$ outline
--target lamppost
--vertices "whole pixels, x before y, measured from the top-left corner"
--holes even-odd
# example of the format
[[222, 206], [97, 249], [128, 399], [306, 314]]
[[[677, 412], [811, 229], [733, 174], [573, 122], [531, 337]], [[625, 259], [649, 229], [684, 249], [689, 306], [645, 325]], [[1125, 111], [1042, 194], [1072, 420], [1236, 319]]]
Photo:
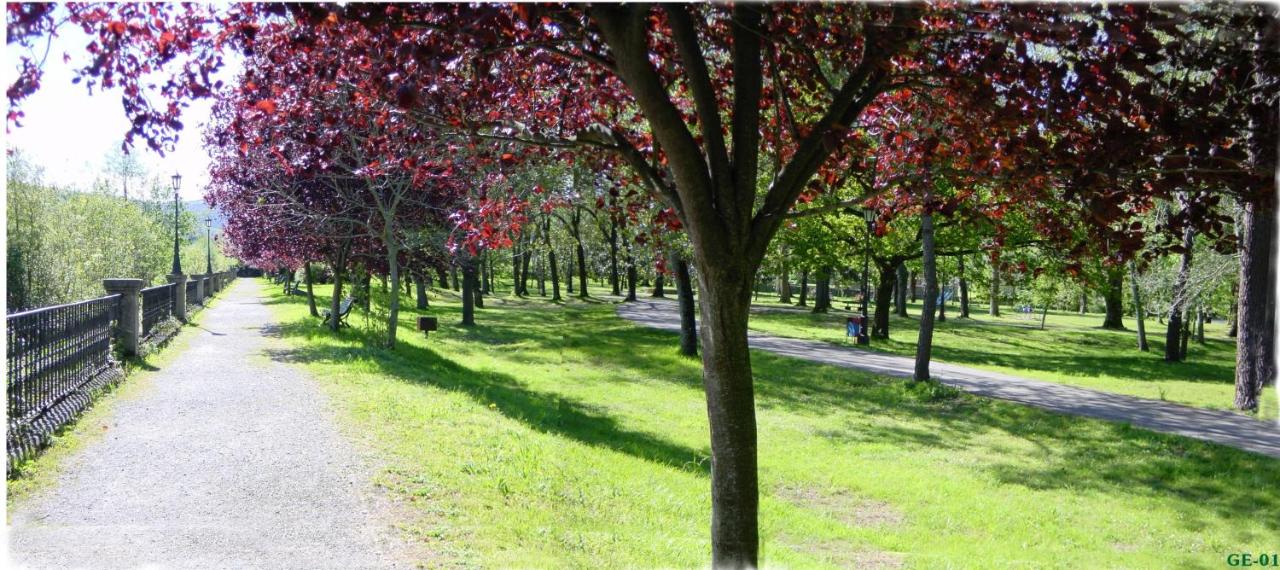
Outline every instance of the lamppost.
[[869, 254], [871, 239], [874, 229], [876, 213], [875, 210], [868, 208], [863, 208], [862, 213], [866, 224], [867, 236], [864, 246], [864, 262], [862, 292], [862, 302], [861, 313], [865, 319], [868, 315], [868, 309], [869, 265]]
[[179, 243], [179, 217], [180, 199], [179, 192], [182, 178], [180, 174], [175, 173], [171, 178], [171, 182], [174, 193], [174, 243], [172, 269], [171, 273], [177, 275], [182, 273], [180, 262]]
[[212, 273], [211, 250], [211, 231], [212, 217], [206, 217], [205, 221], [207, 233], [206, 237], [207, 245], [207, 269], [206, 274], [211, 275]]

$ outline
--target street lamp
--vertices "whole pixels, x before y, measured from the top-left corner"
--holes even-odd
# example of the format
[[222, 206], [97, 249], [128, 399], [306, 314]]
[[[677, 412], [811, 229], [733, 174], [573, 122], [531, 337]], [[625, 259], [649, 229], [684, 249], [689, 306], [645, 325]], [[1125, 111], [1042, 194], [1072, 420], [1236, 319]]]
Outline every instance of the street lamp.
[[862, 304], [861, 311], [864, 318], [868, 316], [868, 296], [869, 278], [869, 251], [871, 242], [871, 238], [874, 230], [876, 214], [875, 210], [870, 208], [865, 208], [861, 211], [866, 224], [867, 234], [866, 242], [864, 245], [864, 269], [863, 267]]
[[175, 173], [171, 178], [171, 182], [174, 195], [174, 243], [172, 267], [172, 274], [177, 275], [182, 273], [180, 262], [179, 243], [179, 216], [180, 200], [179, 193], [182, 178], [180, 174]]
[[212, 217], [206, 217], [205, 221], [207, 233], [206, 237], [207, 245], [207, 269], [206, 274], [211, 275], [212, 273], [211, 250], [211, 233]]

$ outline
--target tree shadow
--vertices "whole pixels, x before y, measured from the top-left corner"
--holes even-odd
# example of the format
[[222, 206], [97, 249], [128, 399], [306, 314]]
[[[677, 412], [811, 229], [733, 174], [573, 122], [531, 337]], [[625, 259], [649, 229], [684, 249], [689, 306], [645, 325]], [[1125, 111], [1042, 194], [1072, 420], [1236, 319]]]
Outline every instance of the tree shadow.
[[[346, 329], [339, 335], [363, 341], [359, 346], [339, 346], [311, 343], [296, 348], [267, 350], [269, 357], [278, 362], [295, 363], [338, 363], [356, 360], [374, 364], [382, 374], [414, 385], [426, 385], [467, 395], [478, 403], [492, 407], [504, 415], [541, 432], [553, 434], [586, 444], [605, 448], [694, 473], [707, 474], [709, 469], [708, 453], [674, 443], [652, 434], [625, 428], [603, 408], [556, 394], [534, 390], [513, 376], [494, 372], [471, 370], [426, 348], [401, 341], [393, 351], [377, 348], [380, 337], [371, 332]], [[262, 334], [290, 338], [313, 338], [330, 332], [303, 321], [264, 329]], [[478, 328], [467, 331], [468, 335], [485, 334]]]

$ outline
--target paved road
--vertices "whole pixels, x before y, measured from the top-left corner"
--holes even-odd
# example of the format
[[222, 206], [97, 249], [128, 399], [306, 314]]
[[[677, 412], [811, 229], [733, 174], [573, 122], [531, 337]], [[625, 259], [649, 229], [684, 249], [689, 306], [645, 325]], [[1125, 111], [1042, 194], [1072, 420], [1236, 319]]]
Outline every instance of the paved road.
[[259, 296], [259, 284], [243, 279], [222, 294], [222, 299], [204, 314], [199, 328], [188, 327], [180, 334], [195, 337], [135, 395], [114, 400], [104, 433], [68, 458], [56, 482], [11, 509], [10, 557], [21, 568], [135, 568], [141, 566], [172, 568], [405, 568], [399, 534], [385, 519], [383, 499], [375, 495], [366, 470], [352, 446], [337, 429], [326, 399], [303, 371], [261, 356], [269, 345], [270, 315]]
[[[1214, 442], [1274, 457], [1280, 458], [1280, 425], [1224, 411], [1207, 410], [1159, 401], [1022, 378], [934, 361], [930, 368], [932, 376], [940, 382], [979, 395], [1017, 402], [1057, 412], [1129, 423], [1137, 427]], [[750, 332], [749, 345], [753, 348], [800, 359], [868, 371], [889, 376], [911, 377], [915, 359], [838, 346], [825, 342], [778, 337]], [[643, 302], [619, 304], [617, 311], [620, 316], [649, 327], [679, 331], [679, 322], [675, 302], [647, 299]]]

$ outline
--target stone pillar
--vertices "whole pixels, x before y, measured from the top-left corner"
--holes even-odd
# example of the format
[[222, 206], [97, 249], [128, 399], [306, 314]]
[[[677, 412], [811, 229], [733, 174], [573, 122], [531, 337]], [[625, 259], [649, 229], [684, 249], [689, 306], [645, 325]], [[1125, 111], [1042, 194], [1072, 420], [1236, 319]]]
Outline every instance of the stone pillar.
[[205, 280], [204, 276], [200, 276], [193, 276], [196, 281], [196, 294], [195, 301], [203, 306], [205, 297]]
[[168, 277], [169, 282], [174, 284], [173, 307], [173, 316], [184, 323], [187, 319], [186, 302], [186, 284], [188, 279], [185, 274], [170, 274]]
[[124, 355], [129, 356], [137, 355], [139, 347], [142, 326], [141, 317], [141, 301], [140, 294], [143, 284], [141, 279], [120, 278], [103, 280], [103, 285], [108, 294], [121, 294], [120, 306], [119, 325], [117, 329], [117, 340]]

